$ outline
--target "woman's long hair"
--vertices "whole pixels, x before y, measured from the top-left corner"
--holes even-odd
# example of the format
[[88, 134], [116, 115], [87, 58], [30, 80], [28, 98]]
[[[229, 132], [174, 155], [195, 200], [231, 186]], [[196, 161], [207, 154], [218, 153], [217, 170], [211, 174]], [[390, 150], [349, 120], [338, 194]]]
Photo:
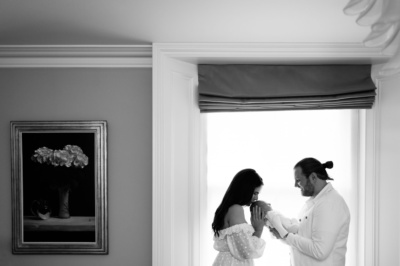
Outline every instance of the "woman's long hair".
[[263, 185], [263, 181], [256, 171], [252, 169], [245, 169], [240, 171], [235, 175], [224, 196], [220, 204], [215, 213], [214, 219], [212, 224], [212, 228], [215, 236], [219, 236], [219, 231], [223, 228], [224, 224], [224, 218], [230, 207], [235, 204], [244, 205], [250, 205], [254, 190], [258, 187]]

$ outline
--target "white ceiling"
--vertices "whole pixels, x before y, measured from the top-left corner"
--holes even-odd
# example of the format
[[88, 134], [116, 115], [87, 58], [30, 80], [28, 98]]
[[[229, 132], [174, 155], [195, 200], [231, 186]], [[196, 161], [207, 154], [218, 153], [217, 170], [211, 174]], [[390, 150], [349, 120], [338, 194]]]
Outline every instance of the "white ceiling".
[[186, 0], [24, 0], [0, 0], [0, 45], [120, 45], [149, 44], [157, 42], [190, 43], [295, 43], [361, 43], [370, 32], [370, 28], [357, 25], [356, 17], [345, 15], [343, 9], [349, 0], [204, 0], [198, 1]]

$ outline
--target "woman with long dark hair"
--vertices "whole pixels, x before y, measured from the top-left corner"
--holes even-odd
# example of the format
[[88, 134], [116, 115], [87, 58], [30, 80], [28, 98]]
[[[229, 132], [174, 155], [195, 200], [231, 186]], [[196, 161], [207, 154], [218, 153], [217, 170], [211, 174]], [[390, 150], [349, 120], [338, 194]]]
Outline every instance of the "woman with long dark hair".
[[257, 205], [251, 214], [251, 225], [246, 222], [243, 206], [250, 206], [252, 202], [256, 201], [263, 185], [262, 179], [254, 169], [245, 169], [238, 172], [234, 177], [215, 213], [212, 227], [214, 234], [214, 248], [219, 252], [212, 266], [236, 266], [234, 265], [248, 266], [253, 265], [253, 259], [261, 257], [265, 247], [265, 241], [260, 238], [263, 231], [265, 214]]

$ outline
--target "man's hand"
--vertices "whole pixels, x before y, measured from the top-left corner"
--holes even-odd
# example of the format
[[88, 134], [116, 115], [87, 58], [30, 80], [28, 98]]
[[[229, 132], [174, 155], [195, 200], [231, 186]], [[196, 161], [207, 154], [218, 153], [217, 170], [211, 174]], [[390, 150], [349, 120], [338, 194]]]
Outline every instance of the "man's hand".
[[273, 234], [275, 238], [280, 239], [282, 239], [281, 236], [280, 236], [278, 231], [274, 228], [269, 227], [269, 232], [270, 230], [271, 234]]

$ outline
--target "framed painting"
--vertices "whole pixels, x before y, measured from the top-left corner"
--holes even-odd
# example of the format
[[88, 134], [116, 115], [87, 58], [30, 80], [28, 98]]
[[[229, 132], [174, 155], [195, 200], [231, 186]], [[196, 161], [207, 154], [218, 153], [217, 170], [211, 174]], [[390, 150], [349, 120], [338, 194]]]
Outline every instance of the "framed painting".
[[107, 121], [11, 121], [12, 205], [12, 254], [108, 254], [107, 167]]

